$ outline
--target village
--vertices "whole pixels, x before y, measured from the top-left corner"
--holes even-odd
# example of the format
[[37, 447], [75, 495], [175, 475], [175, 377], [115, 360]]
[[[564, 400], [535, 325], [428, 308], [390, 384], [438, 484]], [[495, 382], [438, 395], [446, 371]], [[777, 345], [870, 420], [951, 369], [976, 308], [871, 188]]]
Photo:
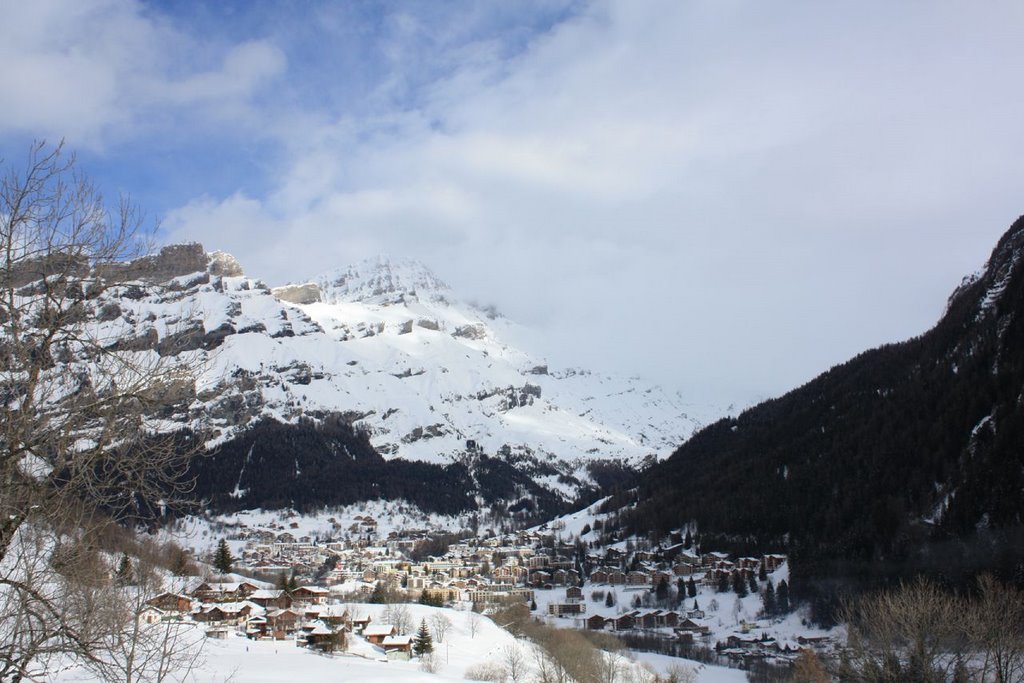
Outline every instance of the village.
[[[513, 605], [525, 605], [532, 617], [558, 627], [610, 632], [630, 647], [718, 662], [792, 661], [805, 649], [828, 651], [833, 645], [828, 635], [795, 626], [788, 603], [788, 564], [784, 554], [731, 558], [722, 552], [701, 552], [688, 533], [651, 547], [629, 541], [601, 545], [584, 539], [598, 535], [596, 529], [558, 522], [525, 531], [482, 537], [439, 536], [425, 529], [378, 532], [378, 520], [367, 514], [348, 520], [343, 528], [333, 517], [327, 521], [337, 533], [326, 539], [307, 533], [287, 515], [256, 526], [241, 524], [227, 530], [234, 551], [231, 575], [203, 577], [150, 600], [140, 619], [151, 622], [179, 620], [200, 623], [211, 639], [240, 635], [255, 639], [273, 639], [329, 653], [362, 646], [390, 659], [408, 659], [414, 655], [415, 633], [421, 624], [411, 623], [401, 604], [418, 603], [486, 615]], [[366, 603], [390, 603], [389, 609], [371, 620]], [[444, 630], [443, 623], [433, 623], [427, 629]]]

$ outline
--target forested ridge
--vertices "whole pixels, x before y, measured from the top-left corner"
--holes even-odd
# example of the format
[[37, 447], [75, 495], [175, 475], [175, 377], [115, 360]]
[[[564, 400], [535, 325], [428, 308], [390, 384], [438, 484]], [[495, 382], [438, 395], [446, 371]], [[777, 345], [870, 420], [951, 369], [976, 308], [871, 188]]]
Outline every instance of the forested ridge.
[[794, 570], [807, 584], [838, 579], [877, 584], [923, 570], [952, 583], [961, 583], [980, 570], [992, 570], [1005, 579], [1024, 582], [1024, 277], [1024, 219], [1019, 219], [999, 242], [981, 276], [966, 280], [951, 298], [945, 315], [933, 329], [911, 340], [867, 351], [799, 388], [700, 431], [665, 461], [644, 472], [639, 489], [616, 502], [638, 504], [623, 516], [632, 531], [660, 534], [696, 521], [706, 541], [743, 551], [784, 550], [794, 558]]

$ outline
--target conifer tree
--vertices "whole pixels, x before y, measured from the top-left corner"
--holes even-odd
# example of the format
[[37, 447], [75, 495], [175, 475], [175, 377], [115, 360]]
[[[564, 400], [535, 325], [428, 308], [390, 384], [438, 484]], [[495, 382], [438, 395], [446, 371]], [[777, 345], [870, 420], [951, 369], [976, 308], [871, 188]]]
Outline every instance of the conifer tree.
[[694, 580], [691, 576], [687, 583], [687, 593], [688, 597], [695, 598], [697, 592], [696, 585]]
[[685, 537], [684, 544], [684, 548], [688, 550], [693, 546], [693, 538], [691, 532], [688, 530]]
[[787, 581], [782, 580], [778, 586], [777, 595], [777, 606], [779, 614], [788, 614], [790, 611], [790, 596], [789, 587]]
[[606, 593], [605, 604], [606, 607], [613, 607], [615, 604], [615, 599], [614, 594], [611, 590]]
[[420, 628], [413, 642], [413, 651], [418, 656], [422, 656], [431, 653], [433, 650], [432, 638], [424, 618], [422, 619]]
[[119, 585], [128, 585], [132, 583], [133, 575], [133, 570], [131, 561], [127, 554], [123, 553], [118, 567], [116, 571], [116, 580]]
[[747, 582], [742, 572], [737, 571], [733, 576], [733, 590], [740, 598], [748, 596]]
[[763, 560], [760, 564], [758, 574], [758, 579], [761, 581], [767, 581], [768, 579], [766, 564]]
[[771, 580], [769, 580], [762, 594], [763, 610], [765, 616], [770, 617], [774, 616], [777, 610], [776, 597], [776, 592], [773, 584]]
[[231, 553], [226, 540], [222, 538], [219, 543], [213, 559], [214, 568], [222, 574], [228, 574], [232, 572], [233, 563], [235, 559]]
[[749, 577], [749, 591], [751, 594], [756, 593], [760, 590], [756, 579], [752, 573]]

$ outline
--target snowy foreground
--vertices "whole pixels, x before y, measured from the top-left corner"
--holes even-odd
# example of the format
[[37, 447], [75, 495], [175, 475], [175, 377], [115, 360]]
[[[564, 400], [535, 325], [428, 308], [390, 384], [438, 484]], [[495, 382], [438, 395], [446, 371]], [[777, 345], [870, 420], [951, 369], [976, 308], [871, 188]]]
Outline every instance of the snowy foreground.
[[[443, 613], [453, 622], [443, 642], [435, 642], [436, 673], [422, 671], [420, 661], [388, 661], [381, 650], [367, 643], [359, 636], [352, 637], [348, 653], [330, 656], [297, 647], [294, 641], [254, 641], [233, 634], [226, 640], [205, 639], [200, 665], [190, 674], [178, 680], [212, 683], [264, 683], [298, 680], [351, 680], [365, 683], [403, 681], [441, 682], [466, 680], [467, 671], [482, 665], [498, 665], [509, 648], [520, 647], [529, 660], [530, 643], [516, 638], [486, 617], [472, 617], [466, 612], [408, 604], [413, 623], [418, 626], [422, 618], [429, 624], [434, 614]], [[699, 683], [739, 683], [746, 680], [744, 672], [653, 654], [637, 654], [632, 661], [623, 661], [623, 665], [639, 672], [642, 666], [661, 674], [673, 667], [696, 669]], [[96, 680], [83, 670], [64, 671], [54, 680], [63, 682]], [[371, 615], [378, 623], [385, 605], [354, 605], [355, 612]], [[634, 680], [626, 674], [622, 680]]]

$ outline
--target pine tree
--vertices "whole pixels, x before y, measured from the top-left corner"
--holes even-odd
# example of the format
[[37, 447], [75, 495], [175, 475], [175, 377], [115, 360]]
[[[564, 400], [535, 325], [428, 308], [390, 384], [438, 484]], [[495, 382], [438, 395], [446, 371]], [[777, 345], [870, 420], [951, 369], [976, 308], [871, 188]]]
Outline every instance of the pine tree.
[[729, 575], [724, 572], [718, 576], [717, 592], [723, 593], [730, 591], [729, 580]]
[[669, 598], [669, 586], [666, 577], [662, 576], [659, 581], [655, 589], [655, 594], [659, 603], [664, 603]]
[[613, 607], [615, 604], [615, 599], [614, 594], [611, 590], [606, 593], [605, 604], [606, 607]]
[[536, 599], [531, 599], [530, 608], [531, 611], [536, 611], [537, 609], [537, 604], [535, 600]]
[[737, 571], [733, 576], [733, 591], [741, 598], [748, 596], [747, 586], [747, 582], [742, 572]]
[[687, 583], [687, 593], [688, 597], [695, 598], [697, 591], [696, 585], [694, 580], [691, 576]]
[[215, 552], [213, 560], [214, 568], [222, 574], [228, 574], [232, 572], [233, 563], [235, 559], [232, 555], [225, 539], [221, 539]]
[[777, 595], [777, 606], [780, 614], [788, 614], [790, 611], [790, 596], [788, 583], [783, 579], [778, 586]]
[[413, 642], [413, 651], [418, 656], [422, 656], [431, 653], [433, 650], [432, 638], [426, 624], [425, 619], [422, 619], [420, 628]]
[[752, 573], [749, 577], [749, 591], [751, 594], [756, 593], [760, 590], [756, 579]]
[[131, 584], [133, 580], [133, 570], [131, 561], [127, 554], [123, 553], [118, 567], [116, 571], [116, 580], [118, 584], [123, 586]]
[[761, 581], [767, 581], [768, 578], [766, 564], [763, 560], [759, 565], [758, 579]]
[[685, 537], [684, 544], [684, 548], [688, 550], [693, 546], [693, 538], [691, 532], [688, 530]]
[[288, 590], [288, 576], [286, 572], [282, 571], [277, 575], [275, 581], [275, 585], [276, 589], [286, 591]]
[[762, 594], [763, 610], [765, 616], [770, 617], [775, 615], [777, 609], [775, 589], [773, 583], [769, 579]]

